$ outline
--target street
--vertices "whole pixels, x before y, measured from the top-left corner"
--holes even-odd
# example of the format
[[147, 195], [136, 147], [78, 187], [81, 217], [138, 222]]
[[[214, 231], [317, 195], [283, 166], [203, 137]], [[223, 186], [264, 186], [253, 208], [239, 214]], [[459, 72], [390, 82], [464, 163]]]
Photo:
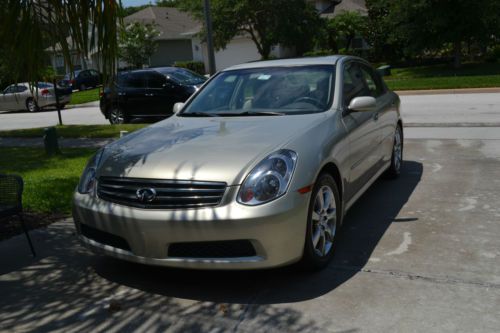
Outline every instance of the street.
[[[409, 96], [401, 96], [402, 110], [402, 115], [405, 125], [414, 126], [493, 126], [500, 127], [500, 93], [475, 93], [470, 94], [427, 95]], [[0, 112], [0, 131], [4, 130], [52, 126], [58, 123], [57, 111], [53, 110], [48, 110], [37, 113], [19, 112]], [[93, 103], [91, 107], [82, 107], [62, 110], [63, 124], [109, 124], [100, 111], [97, 103]]]

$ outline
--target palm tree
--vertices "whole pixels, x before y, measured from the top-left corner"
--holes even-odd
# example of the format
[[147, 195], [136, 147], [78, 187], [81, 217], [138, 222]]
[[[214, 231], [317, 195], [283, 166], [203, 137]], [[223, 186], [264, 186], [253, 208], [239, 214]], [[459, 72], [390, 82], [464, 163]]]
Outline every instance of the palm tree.
[[82, 54], [86, 54], [91, 50], [96, 50], [101, 55], [103, 76], [105, 81], [112, 76], [115, 70], [118, 51], [117, 33], [120, 20], [121, 0], [1, 0], [0, 5], [0, 38], [1, 44], [0, 65], [4, 70], [8, 70], [12, 79], [17, 80], [21, 79], [31, 82], [38, 80], [47, 66], [45, 49], [50, 46], [57, 45], [67, 65], [72, 68], [71, 52], [74, 50]]

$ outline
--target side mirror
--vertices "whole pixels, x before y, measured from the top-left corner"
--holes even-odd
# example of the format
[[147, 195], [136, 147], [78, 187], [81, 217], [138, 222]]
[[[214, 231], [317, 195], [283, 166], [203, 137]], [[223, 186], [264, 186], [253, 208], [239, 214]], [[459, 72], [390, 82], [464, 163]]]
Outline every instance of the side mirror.
[[373, 97], [367, 96], [363, 96], [361, 97], [357, 97], [352, 100], [351, 101], [348, 107], [349, 111], [362, 112], [366, 112], [373, 111], [376, 107], [376, 99]]
[[179, 113], [182, 109], [184, 107], [185, 103], [179, 102], [177, 103], [175, 103], [173, 107], [173, 113], [175, 114]]

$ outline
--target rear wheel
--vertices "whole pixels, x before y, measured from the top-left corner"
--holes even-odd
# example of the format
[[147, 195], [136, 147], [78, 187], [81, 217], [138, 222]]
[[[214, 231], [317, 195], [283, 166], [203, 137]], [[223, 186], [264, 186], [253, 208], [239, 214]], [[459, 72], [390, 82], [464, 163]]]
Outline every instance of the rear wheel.
[[321, 174], [316, 183], [313, 189], [309, 209], [305, 243], [303, 257], [300, 264], [305, 268], [311, 270], [316, 270], [324, 268], [328, 263], [332, 257], [336, 242], [336, 238], [341, 219], [340, 198], [338, 188], [335, 181], [331, 175], [327, 174]]
[[402, 130], [400, 125], [398, 125], [395, 132], [394, 138], [393, 149], [391, 158], [391, 162], [390, 166], [386, 172], [387, 177], [392, 178], [396, 178], [400, 176], [403, 159], [403, 137]]
[[122, 109], [118, 107], [115, 107], [111, 109], [109, 115], [109, 120], [111, 124], [123, 124], [127, 122], [127, 119]]
[[26, 102], [26, 107], [29, 112], [38, 112], [39, 110], [39, 108], [36, 101], [32, 98], [28, 98]]
[[86, 85], [82, 83], [81, 85], [80, 83], [79, 90], [82, 91], [83, 91], [87, 89]]

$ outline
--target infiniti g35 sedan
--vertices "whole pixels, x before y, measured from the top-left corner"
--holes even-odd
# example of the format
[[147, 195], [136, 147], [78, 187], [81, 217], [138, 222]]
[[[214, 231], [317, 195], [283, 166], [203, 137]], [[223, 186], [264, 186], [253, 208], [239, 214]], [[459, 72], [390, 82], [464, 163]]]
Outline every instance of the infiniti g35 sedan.
[[382, 79], [367, 62], [359, 58], [346, 56], [326, 57], [264, 61], [235, 66], [219, 72], [208, 81], [184, 104], [176, 104], [171, 118], [130, 134], [98, 151], [88, 163], [75, 193], [73, 214], [79, 237], [90, 249], [115, 257], [144, 264], [201, 269], [243, 269], [266, 268], [298, 263], [309, 269], [323, 268], [332, 257], [344, 214], [378, 177], [384, 174], [394, 178], [399, 175], [402, 163], [403, 137], [399, 97], [387, 89]]

